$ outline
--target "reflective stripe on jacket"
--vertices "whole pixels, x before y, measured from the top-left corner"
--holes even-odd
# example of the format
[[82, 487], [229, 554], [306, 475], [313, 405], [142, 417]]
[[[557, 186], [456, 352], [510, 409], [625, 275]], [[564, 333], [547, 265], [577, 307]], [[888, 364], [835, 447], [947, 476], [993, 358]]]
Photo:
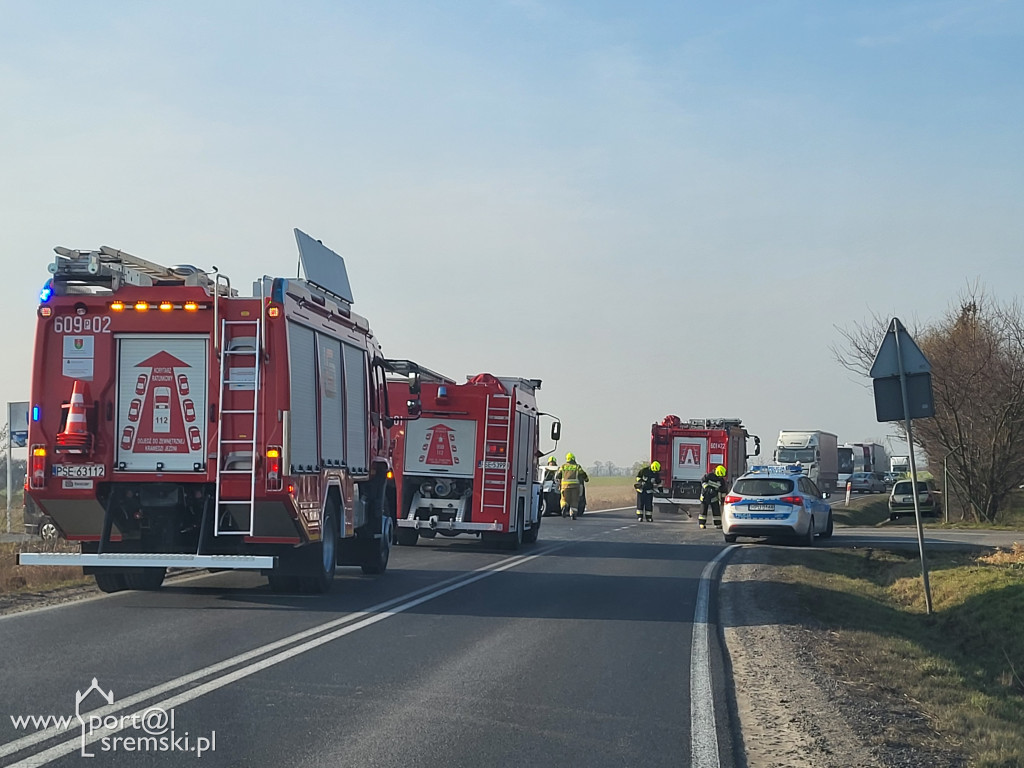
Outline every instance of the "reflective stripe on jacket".
[[560, 478], [561, 488], [574, 487], [589, 479], [586, 473], [580, 465], [573, 462], [568, 462], [559, 468], [558, 478]]

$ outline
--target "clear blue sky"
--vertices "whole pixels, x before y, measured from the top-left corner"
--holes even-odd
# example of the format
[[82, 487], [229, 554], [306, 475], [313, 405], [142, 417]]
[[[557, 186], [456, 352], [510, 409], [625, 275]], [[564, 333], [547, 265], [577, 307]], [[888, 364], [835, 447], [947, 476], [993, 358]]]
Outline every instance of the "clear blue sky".
[[881, 437], [892, 430], [875, 422], [870, 392], [832, 359], [838, 331], [877, 312], [912, 323], [937, 317], [969, 282], [980, 281], [1004, 301], [1017, 295], [1024, 270], [1024, 6], [995, 0], [924, 2], [603, 3], [597, 2], [52, 2], [0, 0], [0, 256], [6, 266], [1, 401], [26, 399], [36, 301], [55, 244], [86, 249], [108, 244], [161, 263], [215, 264], [243, 286], [260, 274], [292, 274], [296, 264], [291, 229], [298, 226], [346, 256], [356, 302], [392, 357], [410, 357], [457, 378], [482, 371], [544, 379], [540, 406], [563, 417], [564, 442], [586, 465], [597, 459], [627, 464], [647, 454], [650, 423], [666, 415], [740, 417], [769, 444], [780, 429], [827, 428], [846, 440]]

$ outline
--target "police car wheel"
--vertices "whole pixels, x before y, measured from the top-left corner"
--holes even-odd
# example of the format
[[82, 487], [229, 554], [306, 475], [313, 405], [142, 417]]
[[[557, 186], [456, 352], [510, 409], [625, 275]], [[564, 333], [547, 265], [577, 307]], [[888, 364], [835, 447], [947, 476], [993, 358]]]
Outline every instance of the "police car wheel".
[[738, 537], [734, 534], [725, 534], [724, 537], [726, 543], [735, 543]]
[[832, 537], [834, 530], [834, 526], [833, 517], [831, 513], [829, 513], [826, 525], [825, 531], [820, 534], [820, 538], [824, 539], [828, 539]]
[[810, 547], [814, 545], [814, 539], [815, 537], [813, 517], [809, 522], [807, 532], [800, 540], [800, 544], [806, 547]]

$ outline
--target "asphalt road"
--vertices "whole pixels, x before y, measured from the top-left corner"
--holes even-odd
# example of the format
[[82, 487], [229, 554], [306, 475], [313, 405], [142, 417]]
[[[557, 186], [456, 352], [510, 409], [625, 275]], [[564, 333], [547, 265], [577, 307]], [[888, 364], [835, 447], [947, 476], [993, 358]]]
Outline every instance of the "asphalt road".
[[709, 563], [724, 550], [721, 536], [676, 518], [638, 525], [628, 511], [589, 514], [579, 521], [545, 518], [539, 544], [511, 553], [485, 550], [472, 538], [437, 540], [394, 550], [387, 575], [375, 579], [344, 568], [330, 596], [275, 596], [257, 574], [220, 573], [173, 583], [156, 593], [125, 593], [0, 619], [3, 671], [0, 765], [81, 765], [81, 724], [75, 719], [63, 733], [15, 725], [10, 716], [74, 715], [77, 692], [99, 683], [82, 705], [92, 738], [84, 748], [97, 756], [88, 765], [195, 765], [198, 739], [206, 739], [202, 766], [464, 766], [503, 765], [667, 766], [735, 764]]

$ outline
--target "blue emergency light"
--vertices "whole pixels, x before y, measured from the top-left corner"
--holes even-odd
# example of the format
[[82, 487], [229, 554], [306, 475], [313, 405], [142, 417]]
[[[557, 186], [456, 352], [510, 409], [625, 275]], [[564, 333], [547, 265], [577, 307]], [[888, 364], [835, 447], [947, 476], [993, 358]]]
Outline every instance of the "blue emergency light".
[[40, 303], [47, 303], [52, 298], [54, 291], [52, 281], [48, 281], [41, 290], [39, 294]]

